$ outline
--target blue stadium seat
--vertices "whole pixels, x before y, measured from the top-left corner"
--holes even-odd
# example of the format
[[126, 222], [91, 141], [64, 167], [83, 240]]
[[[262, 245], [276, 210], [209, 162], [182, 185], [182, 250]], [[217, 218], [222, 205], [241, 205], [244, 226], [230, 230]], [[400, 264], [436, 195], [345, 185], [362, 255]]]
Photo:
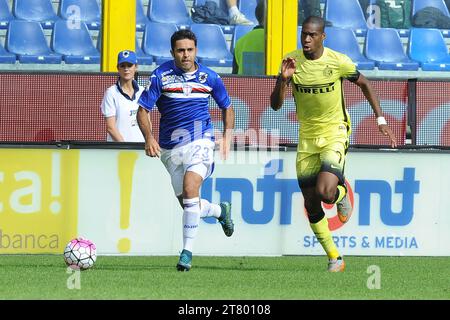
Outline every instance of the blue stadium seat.
[[5, 29], [8, 27], [9, 21], [13, 20], [15, 18], [14, 17], [10, 11], [7, 2], [7, 0], [0, 0], [0, 29]]
[[11, 64], [12, 64], [16, 62], [16, 55], [11, 53], [7, 52], [1, 44], [0, 47], [0, 63]]
[[353, 30], [357, 36], [364, 35], [367, 30], [367, 26], [365, 18], [358, 0], [327, 0], [324, 13], [324, 20], [331, 22], [333, 27], [347, 28]]
[[180, 29], [188, 28], [192, 21], [191, 19], [184, 1], [182, 0], [150, 0], [148, 8], [148, 16], [151, 21], [162, 23], [172, 23], [177, 25]]
[[301, 39], [302, 27], [303, 26], [298, 26], [297, 31], [297, 49], [302, 49]]
[[14, 0], [13, 5], [13, 12], [16, 18], [29, 21], [34, 21], [38, 22], [42, 24], [43, 28], [50, 29], [52, 28], [54, 24], [59, 18], [56, 14], [53, 8], [52, 1], [50, 0], [34, 0], [31, 6], [29, 0]]
[[32, 63], [55, 64], [61, 63], [62, 59], [61, 55], [51, 51], [47, 44], [43, 29], [40, 23], [32, 21], [16, 20], [11, 20], [8, 27], [6, 38], [6, 44], [5, 46], [8, 51], [17, 55], [20, 63]]
[[444, 1], [445, 0], [413, 0], [412, 3], [412, 16], [414, 16], [416, 12], [426, 7], [434, 7], [440, 10], [445, 16], [450, 17], [449, 11]]
[[219, 25], [209, 24], [191, 24], [191, 30], [196, 34], [198, 41], [198, 52], [197, 56], [200, 63], [210, 67], [232, 67], [233, 56], [228, 49], [227, 43], [222, 30]]
[[143, 37], [142, 44], [142, 48], [144, 52], [148, 55], [152, 56], [156, 64], [159, 65], [172, 58], [170, 51], [171, 51], [171, 47], [170, 38], [173, 33], [178, 30], [176, 24], [168, 24], [152, 22], [149, 22], [146, 26]]
[[[153, 63], [153, 58], [143, 52], [138, 40], [137, 36], [136, 34], [135, 50], [138, 60], [138, 64], [141, 65], [152, 65]], [[102, 43], [102, 36], [101, 32], [99, 32], [97, 40], [97, 47], [96, 45], [97, 50], [101, 53]]]
[[230, 51], [233, 52], [236, 44], [237, 40], [247, 33], [251, 31], [254, 27], [255, 26], [247, 25], [236, 25], [234, 29], [231, 43], [230, 47]]
[[375, 66], [375, 62], [368, 59], [362, 55], [357, 39], [352, 30], [333, 27], [326, 27], [325, 29], [326, 37], [324, 43], [325, 46], [345, 54], [349, 56], [356, 65], [358, 69], [363, 70], [372, 70]]
[[258, 25], [258, 21], [255, 15], [255, 9], [257, 4], [257, 0], [243, 0], [239, 1], [239, 8], [240, 12], [244, 14], [248, 20], [252, 21], [255, 25]]
[[381, 70], [418, 70], [419, 66], [417, 62], [410, 60], [405, 53], [399, 36], [396, 29], [388, 28], [381, 28], [379, 29], [369, 29], [367, 32], [364, 48], [364, 53], [367, 58], [376, 61], [376, 66]]
[[92, 30], [97, 30], [100, 28], [101, 18], [101, 11], [97, 0], [60, 0], [59, 16], [67, 20], [71, 20], [76, 22], [80, 21], [85, 23], [88, 28]]
[[140, 65], [152, 65], [154, 60], [152, 56], [146, 54], [142, 49], [137, 38], [136, 39], [135, 50], [137, 57], [139, 66]]
[[408, 47], [408, 54], [411, 59], [421, 62], [420, 63], [422, 70], [427, 71], [450, 71], [450, 56], [443, 36], [439, 29], [416, 28], [412, 28], [410, 32]]
[[80, 22], [79, 28], [73, 28], [68, 25], [67, 21], [61, 20], [55, 23], [52, 36], [51, 43], [53, 50], [63, 56], [65, 63], [70, 64], [96, 64], [100, 63], [100, 56], [99, 52], [94, 45], [88, 29], [85, 23]]
[[143, 5], [142, 0], [136, 0], [136, 31], [144, 31], [145, 27], [145, 26], [149, 21], [145, 13]]

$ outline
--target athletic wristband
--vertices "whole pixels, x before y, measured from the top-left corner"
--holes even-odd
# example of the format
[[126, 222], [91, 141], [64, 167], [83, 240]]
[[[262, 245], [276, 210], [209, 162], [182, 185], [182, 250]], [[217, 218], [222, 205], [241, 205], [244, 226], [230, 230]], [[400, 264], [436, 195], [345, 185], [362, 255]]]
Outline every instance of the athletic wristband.
[[377, 116], [377, 122], [378, 126], [381, 125], [387, 125], [387, 121], [386, 120], [383, 116], [379, 116], [378, 118]]

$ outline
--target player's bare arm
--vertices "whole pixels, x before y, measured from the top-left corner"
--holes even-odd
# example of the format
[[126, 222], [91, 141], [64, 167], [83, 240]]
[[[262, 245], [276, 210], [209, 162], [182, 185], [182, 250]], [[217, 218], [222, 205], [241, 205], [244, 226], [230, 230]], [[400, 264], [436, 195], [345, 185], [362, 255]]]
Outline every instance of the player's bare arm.
[[[379, 100], [372, 87], [368, 79], [361, 74], [360, 73], [358, 80], [353, 82], [360, 87], [364, 95], [368, 101], [371, 106], [374, 113], [377, 118], [384, 117], [380, 105]], [[388, 123], [379, 123], [378, 128], [381, 133], [389, 138], [391, 147], [393, 148], [397, 147], [397, 141], [395, 135], [387, 124]]]
[[271, 95], [271, 108], [274, 110], [279, 110], [283, 104], [286, 92], [286, 90], [290, 80], [295, 72], [296, 68], [296, 59], [289, 57], [282, 61], [281, 71], [274, 89]]
[[139, 107], [137, 115], [137, 119], [139, 127], [145, 139], [145, 151], [147, 156], [154, 157], [156, 156], [159, 157], [161, 151], [158, 143], [154, 137], [152, 133], [152, 125], [149, 117], [148, 110], [141, 107]]
[[232, 106], [229, 107], [229, 108], [222, 110], [222, 116], [224, 128], [223, 136], [222, 140], [220, 144], [220, 154], [222, 159], [225, 160], [227, 159], [230, 151], [230, 148], [233, 137], [233, 131], [235, 124], [235, 114], [234, 110]]

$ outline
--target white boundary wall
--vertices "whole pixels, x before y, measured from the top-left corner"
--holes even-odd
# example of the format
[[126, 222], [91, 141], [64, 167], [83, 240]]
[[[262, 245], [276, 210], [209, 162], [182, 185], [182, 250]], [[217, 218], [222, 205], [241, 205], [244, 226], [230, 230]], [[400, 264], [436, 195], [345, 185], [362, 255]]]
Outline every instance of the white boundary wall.
[[[351, 220], [344, 226], [337, 223], [334, 206], [325, 210], [341, 253], [345, 255], [450, 256], [450, 153], [393, 152], [350, 152], [347, 159], [346, 176], [353, 192], [355, 207]], [[78, 200], [78, 233], [93, 240], [97, 245], [99, 254], [119, 254], [118, 244], [120, 239], [128, 238], [131, 244], [128, 254], [137, 255], [177, 255], [182, 248], [182, 211], [173, 194], [169, 177], [159, 159], [146, 157], [143, 151], [105, 150], [85, 150], [80, 150]], [[277, 152], [271, 153], [238, 151], [233, 153], [230, 161], [224, 163], [217, 159], [215, 172], [205, 184], [202, 191], [205, 196], [209, 194], [216, 203], [231, 196], [236, 233], [230, 238], [226, 238], [218, 224], [201, 221], [194, 249], [196, 255], [260, 255], [323, 254], [323, 250], [315, 239], [304, 214], [303, 199], [297, 185], [295, 170], [295, 152]], [[133, 154], [137, 158], [132, 169], [123, 161], [119, 165], [119, 154]], [[121, 202], [129, 200], [130, 208], [121, 213]], [[120, 226], [120, 216], [130, 225]], [[133, 173], [126, 179], [126, 167]], [[271, 164], [264, 175], [264, 168], [267, 163]], [[133, 187], [128, 190], [123, 186], [127, 183]], [[121, 191], [129, 194], [121, 196]]]

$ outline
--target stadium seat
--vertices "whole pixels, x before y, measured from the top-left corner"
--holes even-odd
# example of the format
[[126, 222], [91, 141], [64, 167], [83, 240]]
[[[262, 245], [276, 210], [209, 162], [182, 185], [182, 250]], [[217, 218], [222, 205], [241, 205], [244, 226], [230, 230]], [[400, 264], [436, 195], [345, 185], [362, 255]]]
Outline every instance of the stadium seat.
[[198, 52], [197, 56], [200, 63], [210, 67], [232, 67], [233, 56], [228, 49], [227, 43], [222, 30], [219, 25], [209, 24], [191, 24], [191, 30], [196, 34], [198, 41]]
[[12, 64], [16, 62], [16, 55], [11, 53], [7, 52], [1, 44], [0, 47], [0, 63], [11, 64]]
[[135, 50], [137, 57], [139, 66], [140, 65], [152, 65], [154, 60], [152, 56], [146, 54], [142, 49], [137, 38], [136, 39]]
[[450, 17], [449, 11], [444, 1], [445, 0], [413, 0], [412, 3], [412, 15], [413, 17], [416, 13], [416, 12], [426, 7], [434, 7], [440, 10], [445, 16]]
[[375, 62], [368, 59], [362, 55], [357, 39], [352, 30], [332, 27], [326, 27], [325, 29], [326, 37], [324, 43], [325, 46], [345, 54], [349, 56], [356, 65], [358, 69], [363, 70], [372, 70], [375, 66]]
[[144, 52], [148, 55], [152, 56], [156, 64], [159, 65], [172, 58], [170, 51], [171, 51], [171, 47], [170, 38], [173, 33], [178, 30], [176, 24], [167, 24], [163, 23], [149, 22], [146, 26], [143, 37], [142, 44], [142, 48]]
[[150, 20], [154, 22], [165, 23], [172, 23], [177, 25], [180, 29], [188, 28], [192, 21], [191, 19], [184, 1], [182, 0], [150, 0], [148, 8], [148, 16]]
[[236, 44], [237, 40], [247, 33], [251, 31], [254, 27], [255, 26], [247, 25], [236, 25], [233, 32], [232, 40], [230, 46], [230, 51], [233, 52]]
[[100, 63], [100, 56], [99, 52], [94, 45], [88, 29], [85, 23], [80, 22], [80, 28], [73, 28], [67, 25], [67, 21], [61, 20], [55, 23], [52, 36], [51, 43], [53, 50], [63, 56], [65, 63], [70, 64], [96, 64]]
[[142, 0], [136, 0], [136, 31], [144, 31], [145, 27], [145, 26], [149, 21], [145, 13], [143, 5]]
[[347, 28], [353, 30], [357, 36], [365, 35], [367, 28], [366, 20], [358, 0], [327, 0], [325, 7], [324, 14], [324, 18], [326, 21], [331, 23], [333, 27]]
[[32, 21], [38, 22], [42, 24], [43, 28], [50, 29], [52, 28], [54, 24], [59, 18], [56, 14], [53, 8], [52, 1], [50, 0], [34, 0], [31, 6], [29, 0], [14, 0], [13, 5], [13, 12], [16, 18], [23, 20]]
[[416, 28], [412, 28], [410, 32], [408, 47], [408, 54], [410, 58], [419, 62], [423, 71], [450, 71], [450, 56], [443, 36], [439, 29]]
[[77, 23], [79, 21], [84, 22], [89, 29], [93, 30], [97, 30], [100, 28], [101, 18], [101, 11], [97, 0], [60, 0], [59, 16], [67, 20], [71, 20]]
[[5, 29], [8, 27], [9, 21], [13, 20], [15, 18], [14, 17], [11, 13], [8, 5], [7, 0], [0, 0], [0, 29]]
[[51, 51], [47, 44], [43, 29], [40, 23], [32, 21], [16, 20], [11, 20], [7, 29], [6, 42], [5, 46], [8, 51], [17, 55], [20, 63], [33, 63], [56, 64], [61, 63], [62, 59], [61, 55]]
[[302, 47], [301, 40], [302, 26], [298, 26], [297, 31], [297, 49], [301, 49]]
[[[138, 64], [141, 65], [152, 65], [153, 63], [153, 57], [152, 57], [148, 55], [143, 52], [141, 46], [139, 45], [139, 41], [136, 34], [135, 50], [136, 56], [137, 54]], [[102, 45], [101, 32], [99, 32], [97, 41], [97, 45], [96, 47], [99, 52], [101, 52]]]
[[388, 28], [381, 28], [379, 29], [369, 29], [367, 32], [364, 48], [364, 53], [367, 58], [376, 61], [376, 66], [381, 70], [418, 70], [419, 66], [419, 63], [409, 59], [405, 53], [399, 36], [396, 29]]
[[239, 1], [239, 8], [240, 12], [244, 14], [248, 20], [252, 21], [255, 25], [258, 25], [258, 21], [255, 15], [255, 9], [257, 4], [257, 0], [243, 0]]

